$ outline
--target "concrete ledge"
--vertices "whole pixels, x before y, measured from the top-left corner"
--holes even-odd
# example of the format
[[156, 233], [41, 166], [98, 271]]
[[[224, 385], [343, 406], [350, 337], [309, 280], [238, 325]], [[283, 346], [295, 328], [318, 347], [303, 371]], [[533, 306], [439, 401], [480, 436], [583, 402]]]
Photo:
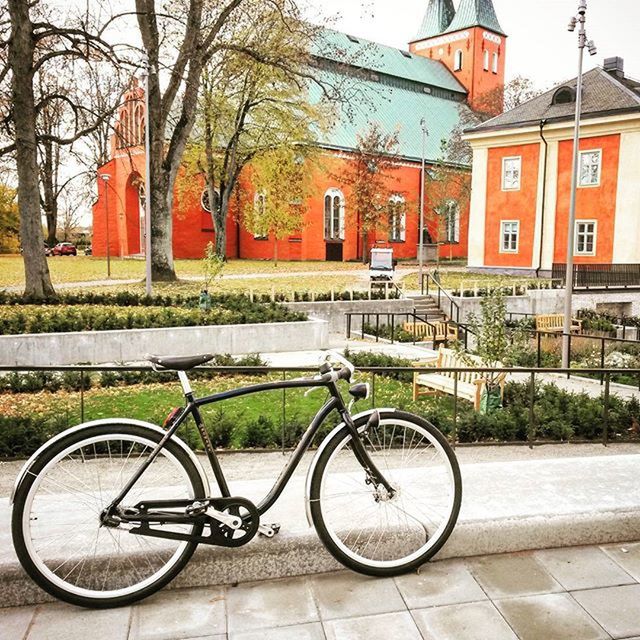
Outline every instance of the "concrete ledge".
[[197, 353], [230, 354], [265, 353], [302, 350], [320, 350], [328, 348], [329, 326], [326, 321], [314, 319], [308, 321], [236, 325], [221, 325], [109, 331], [32, 334], [0, 336], [0, 365], [33, 366], [49, 366], [82, 363], [96, 364], [118, 362], [136, 362], [144, 360], [147, 353], [179, 356]]

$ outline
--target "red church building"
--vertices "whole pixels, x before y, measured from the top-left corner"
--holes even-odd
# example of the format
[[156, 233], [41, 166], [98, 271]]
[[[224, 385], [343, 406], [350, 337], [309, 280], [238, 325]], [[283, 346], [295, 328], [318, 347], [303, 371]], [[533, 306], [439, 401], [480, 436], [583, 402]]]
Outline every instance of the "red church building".
[[[425, 244], [438, 242], [442, 257], [467, 257], [469, 205], [460, 194], [453, 192], [437, 216], [429, 199], [430, 168], [442, 158], [442, 142], [448, 140], [459, 123], [462, 110], [473, 107], [482, 96], [503, 88], [506, 38], [496, 16], [492, 0], [461, 0], [456, 12], [452, 0], [430, 0], [420, 27], [407, 52], [328, 29], [321, 36], [331, 46], [318, 48], [325, 53], [316, 55], [317, 74], [341, 74], [356, 78], [362, 101], [341, 111], [332, 129], [317, 141], [323, 156], [322, 169], [311, 168], [314, 188], [308, 200], [302, 232], [277, 242], [280, 260], [326, 260], [343, 261], [360, 259], [364, 250], [356, 216], [350, 211], [350, 190], [337, 179], [357, 146], [357, 134], [363, 134], [373, 122], [379, 123], [385, 133], [399, 132], [397, 159], [390, 177], [394, 194], [389, 206], [389, 221], [367, 239], [374, 246], [393, 246], [396, 258], [416, 258], [419, 244], [419, 207], [422, 175], [423, 121], [428, 133], [424, 150], [426, 165]], [[135, 256], [144, 252], [144, 93], [135, 81], [120, 108], [111, 145], [111, 160], [98, 169], [98, 198], [93, 209], [93, 251], [95, 256], [106, 256], [107, 242], [111, 256]], [[173, 216], [173, 249], [175, 258], [202, 258], [206, 245], [215, 238], [204, 185], [199, 190], [176, 188]], [[274, 239], [257, 237], [243, 226], [240, 213], [232, 210], [228, 216], [227, 253], [229, 258], [270, 259], [274, 253]], [[460, 171], [469, 173], [469, 167], [460, 167]]]

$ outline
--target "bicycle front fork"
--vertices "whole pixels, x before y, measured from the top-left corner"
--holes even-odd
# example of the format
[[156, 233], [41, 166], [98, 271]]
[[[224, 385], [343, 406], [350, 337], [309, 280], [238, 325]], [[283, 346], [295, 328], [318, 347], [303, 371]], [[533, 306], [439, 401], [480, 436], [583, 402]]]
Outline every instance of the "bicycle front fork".
[[[356, 458], [365, 471], [369, 480], [376, 485], [382, 485], [391, 499], [397, 492], [387, 480], [371, 458], [362, 441], [361, 435], [358, 430], [350, 415], [345, 412], [343, 419], [352, 433], [353, 450]], [[380, 416], [377, 410], [372, 413], [364, 429], [364, 434], [370, 430], [377, 428], [380, 422]]]

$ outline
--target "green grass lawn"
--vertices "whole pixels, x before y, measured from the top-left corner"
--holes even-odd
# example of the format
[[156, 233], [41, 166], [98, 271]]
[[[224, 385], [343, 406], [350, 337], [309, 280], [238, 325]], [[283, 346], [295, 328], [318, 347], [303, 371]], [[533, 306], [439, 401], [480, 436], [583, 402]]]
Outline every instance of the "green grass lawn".
[[[272, 261], [232, 260], [224, 268], [223, 275], [235, 275], [259, 273], [285, 274], [295, 272], [304, 272], [317, 273], [327, 271], [343, 271], [347, 272], [363, 268], [361, 263], [317, 262], [279, 262], [277, 266]], [[53, 283], [87, 282], [107, 279], [107, 259], [82, 256], [66, 256], [64, 257], [51, 257], [47, 259]], [[24, 281], [24, 268], [22, 256], [0, 256], [0, 286], [20, 286]], [[111, 262], [111, 278], [115, 280], [143, 279], [145, 274], [145, 264], [143, 260], [113, 258]], [[199, 260], [175, 260], [176, 271], [179, 277], [203, 276], [203, 262]]]
[[[509, 286], [517, 284], [526, 284], [534, 282], [539, 282], [545, 285], [550, 281], [545, 279], [525, 278], [521, 276], [486, 274], [473, 273], [461, 267], [460, 269], [444, 270], [440, 272], [440, 280], [443, 287], [448, 290], [459, 290], [462, 285], [465, 290], [490, 286]], [[402, 279], [405, 287], [415, 289], [418, 285], [418, 275], [412, 274]]]
[[[292, 445], [308, 425], [326, 399], [326, 394], [319, 390], [305, 397], [304, 390], [294, 390], [264, 392], [213, 404], [203, 409], [203, 416], [208, 427], [214, 431], [223, 421], [232, 426], [231, 447], [238, 448], [244, 445], [247, 427], [261, 420], [266, 421], [277, 435], [276, 442], [280, 441], [284, 405], [286, 442]], [[166, 416], [173, 407], [185, 405], [180, 385], [176, 383], [141, 385], [88, 390], [84, 396], [84, 421], [105, 418], [126, 417], [162, 424]], [[34, 394], [0, 394], [0, 406], [6, 415], [37, 414], [44, 418], [48, 416], [64, 416], [67, 425], [72, 426], [81, 422], [80, 392], [60, 392], [53, 394], [45, 392]], [[393, 406], [427, 416], [430, 402], [423, 399], [418, 403], [413, 402], [411, 384], [376, 376], [375, 406]], [[282, 374], [272, 374], [268, 376], [223, 376], [207, 381], [195, 381], [193, 385], [196, 395], [201, 396], [269, 380], [282, 380]], [[181, 434], [193, 445], [197, 445], [199, 437], [191, 420], [181, 430]], [[358, 403], [355, 411], [362, 411], [372, 406], [372, 399]], [[337, 413], [327, 424], [328, 429], [336, 425], [338, 418]], [[371, 376], [362, 374], [358, 377], [363, 381]], [[290, 373], [289, 378], [301, 375]]]

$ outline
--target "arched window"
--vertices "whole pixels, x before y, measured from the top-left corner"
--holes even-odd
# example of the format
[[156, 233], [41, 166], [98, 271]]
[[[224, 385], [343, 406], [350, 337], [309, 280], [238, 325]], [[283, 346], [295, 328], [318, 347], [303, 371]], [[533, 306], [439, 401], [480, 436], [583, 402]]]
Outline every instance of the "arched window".
[[217, 189], [214, 189], [214, 199], [213, 208], [211, 205], [209, 192], [209, 188], [205, 187], [202, 192], [201, 197], [201, 206], [204, 211], [211, 213], [217, 209], [219, 200], [219, 193]]
[[460, 208], [458, 203], [454, 200], [449, 200], [444, 204], [442, 213], [445, 235], [445, 242], [450, 244], [453, 243], [459, 243], [460, 239]]
[[555, 92], [552, 99], [552, 104], [563, 104], [574, 103], [576, 100], [576, 92], [573, 88], [569, 87], [559, 87]]
[[463, 50], [459, 49], [455, 51], [454, 58], [454, 71], [458, 71], [462, 70], [463, 66]]
[[344, 196], [340, 190], [333, 188], [326, 191], [324, 202], [324, 220], [325, 240], [330, 241], [339, 241], [345, 239], [345, 201]]
[[141, 105], [138, 105], [135, 110], [135, 145], [144, 145], [144, 125], [143, 110]]
[[488, 50], [484, 50], [483, 59], [483, 67], [485, 71], [489, 71], [490, 59], [490, 54]]
[[402, 196], [396, 195], [392, 195], [389, 201], [388, 207], [389, 219], [388, 223], [389, 229], [389, 242], [404, 242], [406, 239], [406, 211], [405, 200]]
[[[263, 191], [258, 191], [253, 198], [253, 209], [258, 228], [260, 226], [267, 208], [267, 194]], [[268, 240], [270, 235], [261, 231], [256, 231], [253, 235], [254, 240]]]
[[495, 75], [496, 74], [498, 73], [499, 65], [499, 56], [497, 52], [493, 54], [493, 66], [492, 71]]

